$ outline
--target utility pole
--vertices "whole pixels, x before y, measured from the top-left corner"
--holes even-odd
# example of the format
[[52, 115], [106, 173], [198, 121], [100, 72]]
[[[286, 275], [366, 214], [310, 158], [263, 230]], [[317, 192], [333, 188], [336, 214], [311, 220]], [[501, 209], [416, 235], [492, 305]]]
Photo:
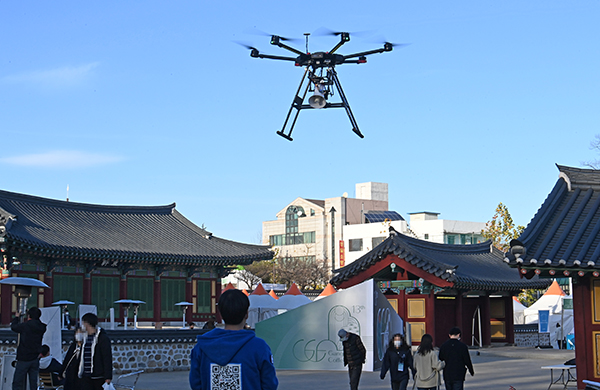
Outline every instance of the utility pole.
[[331, 215], [331, 250], [332, 255], [331, 262], [331, 267], [332, 273], [335, 268], [335, 217], [335, 213], [336, 211], [334, 207], [331, 207], [330, 211], [329, 211]]

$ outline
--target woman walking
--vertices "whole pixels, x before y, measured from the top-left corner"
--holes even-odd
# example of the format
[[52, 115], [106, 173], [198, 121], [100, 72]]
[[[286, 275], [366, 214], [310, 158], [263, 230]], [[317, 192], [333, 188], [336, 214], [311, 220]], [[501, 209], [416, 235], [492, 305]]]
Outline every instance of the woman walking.
[[414, 358], [414, 366], [417, 374], [414, 377], [416, 385], [419, 390], [434, 390], [438, 389], [441, 382], [440, 377], [440, 372], [444, 367], [444, 362], [440, 361], [433, 348], [433, 341], [432, 336], [428, 334], [423, 334], [420, 345], [418, 348]]
[[82, 345], [85, 339], [85, 332], [78, 326], [77, 326], [74, 337], [74, 341], [70, 346], [64, 359], [62, 370], [62, 375], [65, 379], [64, 386], [64, 390], [80, 390], [81, 388], [80, 381], [78, 375], [78, 371], [80, 363]]
[[383, 365], [381, 370], [380, 377], [383, 381], [388, 370], [390, 371], [391, 386], [392, 390], [406, 390], [409, 379], [409, 369], [413, 371], [413, 378], [415, 374], [413, 366], [413, 358], [410, 349], [406, 344], [404, 338], [401, 334], [395, 334], [390, 341], [383, 359]]

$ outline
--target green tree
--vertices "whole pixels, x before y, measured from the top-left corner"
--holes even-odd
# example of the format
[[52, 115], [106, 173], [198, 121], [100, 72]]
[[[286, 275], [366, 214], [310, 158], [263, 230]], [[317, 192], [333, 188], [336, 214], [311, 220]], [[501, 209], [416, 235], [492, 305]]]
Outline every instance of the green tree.
[[493, 241], [493, 245], [499, 249], [505, 252], [509, 249], [509, 244], [510, 240], [515, 239], [521, 235], [525, 227], [520, 225], [519, 226], [515, 225], [506, 205], [499, 203], [497, 207], [494, 215], [491, 220], [486, 223], [486, 227], [482, 230], [482, 234], [486, 239], [490, 239]]

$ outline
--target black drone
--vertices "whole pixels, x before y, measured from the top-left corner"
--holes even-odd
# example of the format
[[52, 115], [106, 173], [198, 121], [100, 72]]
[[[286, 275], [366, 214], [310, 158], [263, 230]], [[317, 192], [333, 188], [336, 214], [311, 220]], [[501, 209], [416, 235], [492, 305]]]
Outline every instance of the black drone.
[[[348, 63], [363, 64], [367, 62], [366, 56], [391, 51], [395, 45], [385, 41], [383, 48], [346, 55], [336, 54], [337, 50], [343, 45], [350, 40], [350, 33], [346, 32], [331, 33], [340, 36], [340, 42], [328, 52], [318, 52], [310, 53], [308, 49], [308, 32], [306, 35], [306, 53], [282, 43], [290, 39], [275, 35], [271, 35], [271, 44], [295, 53], [298, 57], [291, 57], [262, 54], [255, 47], [245, 46], [251, 50], [250, 56], [254, 58], [294, 61], [295, 66], [307, 67], [285, 120], [282, 130], [276, 133], [292, 142], [291, 134], [301, 109], [344, 108], [353, 127], [352, 129], [360, 138], [364, 138], [354, 117], [335, 70], [335, 66]], [[334, 95], [334, 86], [341, 99], [340, 103], [331, 103], [327, 101], [329, 97]], [[286, 128], [291, 114], [295, 108], [296, 112], [287, 133]], [[308, 100], [308, 104], [303, 104], [308, 91], [314, 93]], [[308, 79], [308, 83], [302, 95], [300, 95], [305, 79]]]

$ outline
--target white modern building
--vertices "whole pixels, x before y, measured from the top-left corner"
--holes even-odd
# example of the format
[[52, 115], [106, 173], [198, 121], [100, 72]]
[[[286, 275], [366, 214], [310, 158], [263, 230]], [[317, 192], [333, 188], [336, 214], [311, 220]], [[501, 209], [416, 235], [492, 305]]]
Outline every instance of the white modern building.
[[435, 242], [451, 244], [470, 244], [484, 241], [481, 232], [486, 223], [444, 220], [438, 218], [438, 213], [427, 212], [411, 213], [409, 223], [398, 213], [388, 209], [388, 183], [367, 182], [356, 184], [356, 199], [345, 196], [320, 200], [298, 197], [279, 211], [275, 220], [263, 222], [262, 237], [263, 244], [269, 244], [278, 250], [280, 257], [303, 257], [316, 260], [324, 260], [333, 270], [342, 267], [354, 261], [375, 247], [388, 236], [390, 226], [398, 232], [418, 238]]

